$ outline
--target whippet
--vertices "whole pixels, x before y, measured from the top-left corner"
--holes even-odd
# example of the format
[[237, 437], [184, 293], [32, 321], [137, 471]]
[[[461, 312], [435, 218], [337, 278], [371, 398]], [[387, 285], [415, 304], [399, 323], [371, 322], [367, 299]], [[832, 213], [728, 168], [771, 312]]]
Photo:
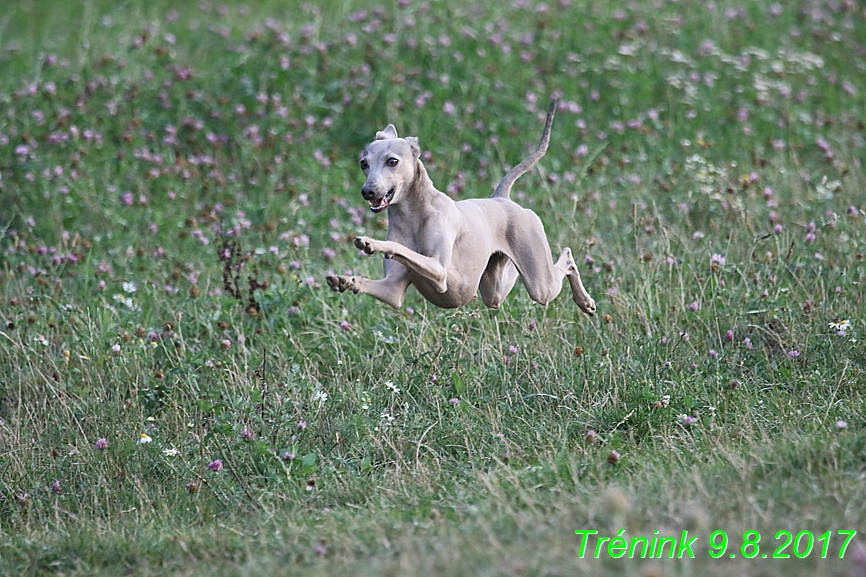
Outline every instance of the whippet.
[[568, 278], [574, 303], [588, 315], [593, 316], [597, 306], [584, 287], [570, 248], [565, 248], [554, 264], [541, 220], [532, 210], [521, 207], [509, 198], [511, 188], [517, 178], [535, 166], [547, 151], [556, 105], [554, 100], [549, 110], [538, 149], [506, 174], [490, 198], [455, 201], [435, 188], [420, 159], [420, 148], [416, 137], [399, 138], [393, 124], [376, 133], [375, 140], [366, 146], [360, 157], [360, 166], [366, 177], [361, 193], [374, 213], [388, 209], [388, 239], [383, 241], [361, 236], [354, 239], [354, 245], [368, 254], [383, 253], [385, 278], [373, 280], [359, 276], [327, 276], [327, 282], [333, 290], [367, 294], [396, 308], [401, 306], [409, 286], [414, 285], [427, 300], [439, 307], [454, 308], [464, 305], [479, 293], [485, 305], [497, 309], [512, 289], [519, 275], [533, 301], [546, 305], [560, 293], [563, 279]]

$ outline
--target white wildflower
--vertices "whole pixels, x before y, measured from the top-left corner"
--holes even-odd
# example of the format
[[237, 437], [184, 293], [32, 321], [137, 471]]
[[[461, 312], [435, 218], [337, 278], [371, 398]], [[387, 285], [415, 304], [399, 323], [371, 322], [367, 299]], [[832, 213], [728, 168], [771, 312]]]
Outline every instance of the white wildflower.
[[394, 417], [389, 413], [387, 411], [383, 411], [379, 418], [388, 423], [391, 423], [395, 421], [395, 417]]

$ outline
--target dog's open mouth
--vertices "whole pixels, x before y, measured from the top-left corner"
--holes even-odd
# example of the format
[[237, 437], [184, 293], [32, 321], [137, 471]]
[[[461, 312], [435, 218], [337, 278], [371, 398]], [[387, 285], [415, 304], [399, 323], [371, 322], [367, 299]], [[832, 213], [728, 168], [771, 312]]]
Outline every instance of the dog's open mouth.
[[383, 197], [376, 199], [370, 200], [370, 204], [371, 210], [375, 213], [381, 212], [387, 208], [392, 200], [395, 193], [395, 188], [391, 188]]

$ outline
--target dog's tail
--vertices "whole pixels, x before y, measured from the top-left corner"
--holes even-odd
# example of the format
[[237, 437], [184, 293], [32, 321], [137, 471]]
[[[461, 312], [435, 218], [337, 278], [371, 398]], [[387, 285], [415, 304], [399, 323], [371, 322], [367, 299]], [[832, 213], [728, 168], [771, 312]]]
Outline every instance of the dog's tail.
[[553, 100], [548, 111], [546, 121], [539, 146], [533, 153], [509, 171], [497, 186], [491, 198], [510, 198], [511, 189], [515, 181], [522, 175], [533, 168], [537, 163], [545, 154], [549, 145], [551, 129], [557, 105], [557, 101]]

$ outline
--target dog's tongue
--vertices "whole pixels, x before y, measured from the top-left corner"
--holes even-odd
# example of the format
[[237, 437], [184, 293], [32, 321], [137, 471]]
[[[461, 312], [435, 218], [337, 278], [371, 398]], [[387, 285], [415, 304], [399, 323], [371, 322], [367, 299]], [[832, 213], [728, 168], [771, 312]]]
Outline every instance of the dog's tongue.
[[387, 207], [388, 203], [386, 196], [379, 199], [375, 199], [370, 201], [371, 209], [378, 212], [382, 210]]

